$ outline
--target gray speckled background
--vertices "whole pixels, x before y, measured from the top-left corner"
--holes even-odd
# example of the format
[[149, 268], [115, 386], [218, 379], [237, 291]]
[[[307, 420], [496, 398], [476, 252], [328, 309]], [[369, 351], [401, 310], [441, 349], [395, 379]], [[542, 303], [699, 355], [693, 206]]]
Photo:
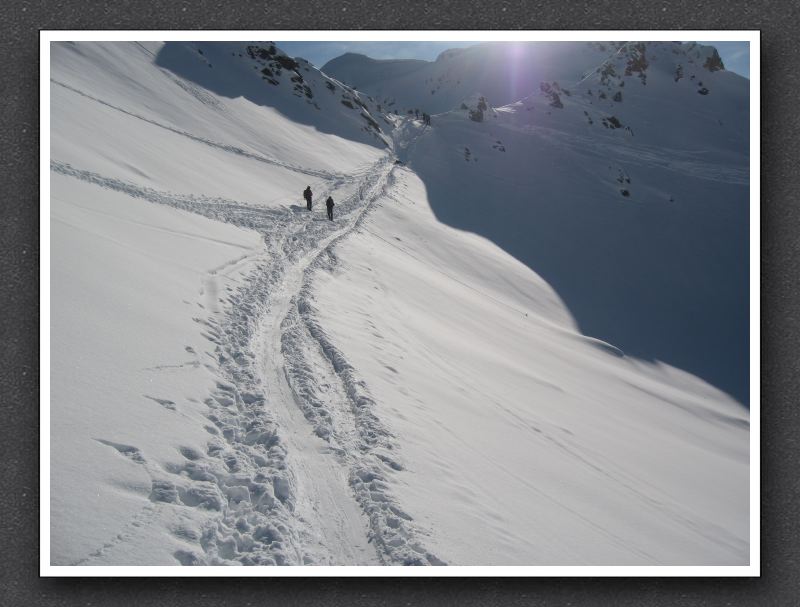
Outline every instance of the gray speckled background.
[[[2, 89], [0, 93], [2, 197], [0, 204], [0, 274], [3, 293], [0, 338], [2, 393], [0, 400], [0, 466], [2, 470], [0, 497], [0, 605], [136, 605], [140, 606], [311, 605], [563, 605], [679, 606], [686, 605], [792, 605], [800, 602], [799, 493], [800, 342], [797, 326], [800, 321], [800, 238], [798, 186], [798, 56], [799, 4], [791, 1], [730, 2], [688, 1], [671, 2], [573, 1], [491, 2], [467, 0], [432, 3], [393, 0], [328, 2], [196, 0], [192, 2], [113, 1], [85, 3], [41, 0], [15, 2], [0, 9]], [[39, 226], [38, 199], [38, 29], [363, 29], [760, 29], [762, 33], [762, 308], [762, 578], [745, 579], [234, 579], [40, 579], [38, 575]]]

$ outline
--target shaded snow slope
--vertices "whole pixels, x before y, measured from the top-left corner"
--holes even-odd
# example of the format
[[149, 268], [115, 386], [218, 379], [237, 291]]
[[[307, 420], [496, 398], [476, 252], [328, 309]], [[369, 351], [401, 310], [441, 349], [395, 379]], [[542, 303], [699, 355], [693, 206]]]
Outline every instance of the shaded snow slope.
[[429, 65], [428, 61], [413, 59], [374, 59], [360, 53], [346, 53], [329, 61], [321, 68], [322, 72], [334, 76], [344, 83], [355, 86], [360, 90], [366, 90], [373, 84], [378, 86], [385, 81], [404, 77], [422, 71]]
[[369, 98], [326, 76], [305, 60], [292, 58], [270, 43], [169, 42], [161, 47], [156, 58], [156, 63], [182, 78], [197, 84], [223, 98], [243, 98], [258, 106], [267, 106], [273, 108], [292, 121], [310, 125], [321, 132], [334, 134], [365, 143], [382, 147], [389, 141], [383, 130], [392, 126]]
[[390, 475], [391, 487], [408, 514], [429, 530], [427, 545], [440, 558], [452, 564], [746, 564], [748, 559], [748, 414], [740, 405], [704, 382], [668, 366], [636, 362], [609, 345], [580, 335], [552, 289], [530, 270], [486, 240], [439, 224], [429, 205], [424, 183], [410, 171], [402, 170], [397, 183], [355, 234], [339, 245], [313, 279], [312, 314], [344, 360], [356, 370], [376, 404], [376, 413], [400, 443], [398, 470]]
[[[419, 123], [409, 122], [397, 132], [398, 152], [424, 181], [432, 209], [441, 222], [485, 236], [541, 275], [560, 295], [584, 333], [612, 342], [629, 354], [652, 360], [662, 360], [698, 375], [747, 404], [748, 400], [748, 319], [749, 315], [748, 252], [749, 209], [747, 81], [733, 73], [687, 65], [683, 78], [675, 82], [671, 44], [647, 45], [646, 84], [636, 70], [625, 76], [628, 61], [619, 57], [601, 73], [593, 73], [577, 88], [545, 83], [534, 93], [503, 107], [493, 107], [491, 98], [485, 97], [485, 110], [479, 110], [479, 97], [470, 98], [467, 108], [434, 116], [432, 128], [421, 130]], [[699, 78], [710, 94], [698, 94]], [[690, 68], [699, 74], [691, 79]]]

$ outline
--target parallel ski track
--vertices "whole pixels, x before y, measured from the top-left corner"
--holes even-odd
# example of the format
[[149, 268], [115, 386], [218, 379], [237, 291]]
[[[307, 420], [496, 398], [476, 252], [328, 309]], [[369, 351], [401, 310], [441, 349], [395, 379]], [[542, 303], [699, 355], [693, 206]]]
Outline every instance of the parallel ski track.
[[[280, 346], [286, 378], [298, 405], [312, 424], [317, 435], [328, 442], [339, 459], [349, 470], [349, 483], [360, 505], [369, 518], [369, 539], [375, 544], [382, 561], [387, 564], [420, 565], [440, 565], [445, 564], [423, 546], [420, 537], [424, 533], [403, 510], [391, 491], [391, 476], [403, 469], [395, 439], [376, 414], [376, 404], [365, 383], [343, 353], [333, 342], [320, 323], [313, 304], [313, 277], [317, 272], [331, 269], [336, 265], [335, 246], [359, 227], [377, 200], [384, 195], [393, 182], [391, 168], [384, 168], [383, 173], [362, 182], [356, 196], [364, 202], [349, 227], [331, 238], [295, 267], [295, 285], [283, 293], [293, 292], [280, 325]], [[331, 385], [337, 386], [336, 397], [330, 398]]]

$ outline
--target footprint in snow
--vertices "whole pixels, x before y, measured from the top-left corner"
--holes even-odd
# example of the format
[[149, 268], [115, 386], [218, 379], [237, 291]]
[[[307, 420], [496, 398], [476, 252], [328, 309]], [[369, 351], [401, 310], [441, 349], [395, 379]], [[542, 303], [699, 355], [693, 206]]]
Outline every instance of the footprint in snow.
[[150, 396], [145, 394], [144, 397], [156, 403], [169, 410], [174, 411], [176, 410], [176, 402], [166, 399], [162, 399]]
[[139, 464], [144, 464], [145, 460], [141, 452], [137, 447], [133, 446], [106, 440], [104, 439], [93, 439], [102, 444], [113, 448], [118, 452], [125, 457]]

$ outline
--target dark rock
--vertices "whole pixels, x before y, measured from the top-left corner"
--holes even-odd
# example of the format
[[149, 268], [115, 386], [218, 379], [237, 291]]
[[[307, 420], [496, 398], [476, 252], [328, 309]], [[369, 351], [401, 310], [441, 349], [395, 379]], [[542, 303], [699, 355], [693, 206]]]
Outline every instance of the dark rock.
[[637, 72], [643, 85], [646, 85], [646, 71], [649, 65], [646, 56], [646, 48], [645, 44], [640, 42], [634, 45], [632, 51], [630, 51], [629, 58], [625, 70], [625, 75], [629, 77]]
[[712, 55], [707, 58], [703, 66], [705, 68], [712, 72], [726, 69], [716, 49], [713, 49]]

